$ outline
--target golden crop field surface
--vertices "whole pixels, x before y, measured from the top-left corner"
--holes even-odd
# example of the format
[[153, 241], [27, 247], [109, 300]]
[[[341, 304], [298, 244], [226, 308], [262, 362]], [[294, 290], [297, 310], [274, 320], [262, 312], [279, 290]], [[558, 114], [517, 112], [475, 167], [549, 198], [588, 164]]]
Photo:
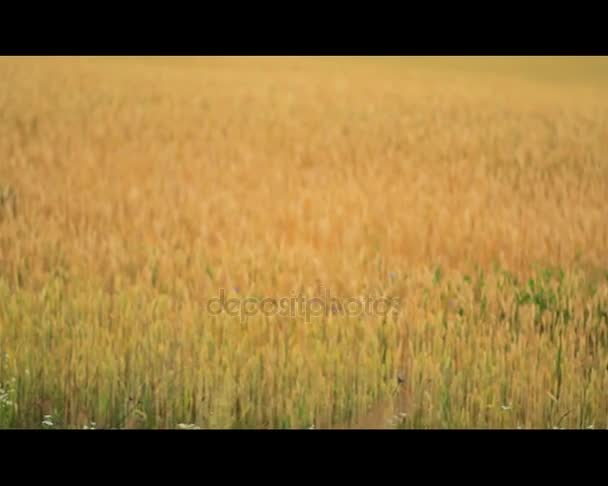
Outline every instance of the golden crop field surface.
[[[477, 428], [607, 428], [608, 420], [608, 61], [604, 58], [13, 58], [0, 58], [0, 428], [322, 428], [326, 427]], [[262, 311], [297, 294], [309, 304], [327, 293], [338, 299], [393, 299], [390, 312], [338, 312], [333, 304], [316, 315]], [[235, 312], [209, 312], [209, 302], [222, 294], [236, 303]]]

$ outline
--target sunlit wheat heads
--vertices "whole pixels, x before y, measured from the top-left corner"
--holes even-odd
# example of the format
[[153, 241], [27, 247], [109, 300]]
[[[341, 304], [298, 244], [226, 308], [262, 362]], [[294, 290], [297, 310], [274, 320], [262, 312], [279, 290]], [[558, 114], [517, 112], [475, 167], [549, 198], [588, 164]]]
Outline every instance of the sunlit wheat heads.
[[[468, 60], [476, 69], [405, 59], [268, 58], [96, 59], [76, 58], [0, 58], [0, 427], [67, 428], [263, 428], [396, 427], [605, 428], [608, 424], [608, 198], [608, 92], [600, 69], [558, 80], [552, 73], [573, 71], [567, 58], [536, 76], [517, 70], [513, 60]], [[327, 313], [310, 319], [300, 316], [210, 314], [205, 306], [222, 288], [233, 298], [278, 299], [298, 293], [312, 299], [325, 289], [340, 298], [388, 297], [399, 299], [399, 310], [385, 315]], [[502, 67], [484, 71], [484, 61]]]

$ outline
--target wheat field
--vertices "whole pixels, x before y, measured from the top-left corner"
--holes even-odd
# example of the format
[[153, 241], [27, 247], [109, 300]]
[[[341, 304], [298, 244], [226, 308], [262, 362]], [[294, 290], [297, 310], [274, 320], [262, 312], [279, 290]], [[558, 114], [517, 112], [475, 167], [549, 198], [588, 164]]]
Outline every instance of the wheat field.
[[[608, 58], [400, 58], [264, 57], [156, 58], [0, 57], [0, 428], [608, 428]], [[307, 319], [302, 316], [210, 314], [208, 302], [222, 290], [235, 299], [278, 298], [296, 293], [311, 298], [329, 289], [333, 295], [354, 299], [367, 295], [394, 299], [400, 305], [385, 315], [328, 313]]]

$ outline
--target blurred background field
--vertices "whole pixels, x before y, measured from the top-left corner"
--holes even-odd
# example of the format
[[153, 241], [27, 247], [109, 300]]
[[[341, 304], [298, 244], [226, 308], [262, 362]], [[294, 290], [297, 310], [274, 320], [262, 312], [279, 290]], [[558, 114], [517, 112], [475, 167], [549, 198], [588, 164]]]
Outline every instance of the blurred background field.
[[[199, 427], [203, 428], [414, 427], [608, 427], [608, 59], [596, 58], [22, 58], [0, 58], [0, 427]], [[400, 298], [400, 312], [387, 318], [330, 316], [310, 321], [256, 315], [245, 320], [205, 314], [205, 303], [223, 288], [235, 296], [281, 297], [297, 291], [313, 297], [324, 288], [339, 296], [383, 295]]]

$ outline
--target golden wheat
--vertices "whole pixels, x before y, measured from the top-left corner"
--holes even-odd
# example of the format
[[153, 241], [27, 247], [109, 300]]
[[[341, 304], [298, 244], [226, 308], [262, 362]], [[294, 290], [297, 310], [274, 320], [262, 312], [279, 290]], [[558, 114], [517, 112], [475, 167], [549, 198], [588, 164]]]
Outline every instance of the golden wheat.
[[[476, 67], [454, 69], [447, 60], [271, 58], [130, 59], [112, 58], [2, 58], [0, 68], [0, 427], [133, 427], [289, 427], [384, 426], [394, 414], [402, 427], [608, 427], [608, 94], [604, 59], [542, 61], [538, 77], [530, 68], [516, 70], [517, 60], [459, 60]], [[224, 288], [233, 296], [281, 297], [297, 291], [313, 297], [322, 287], [347, 298], [372, 293], [401, 299], [399, 313], [388, 316], [285, 318], [258, 314], [247, 319], [206, 313], [206, 302]], [[591, 74], [557, 77], [586, 62]]]

